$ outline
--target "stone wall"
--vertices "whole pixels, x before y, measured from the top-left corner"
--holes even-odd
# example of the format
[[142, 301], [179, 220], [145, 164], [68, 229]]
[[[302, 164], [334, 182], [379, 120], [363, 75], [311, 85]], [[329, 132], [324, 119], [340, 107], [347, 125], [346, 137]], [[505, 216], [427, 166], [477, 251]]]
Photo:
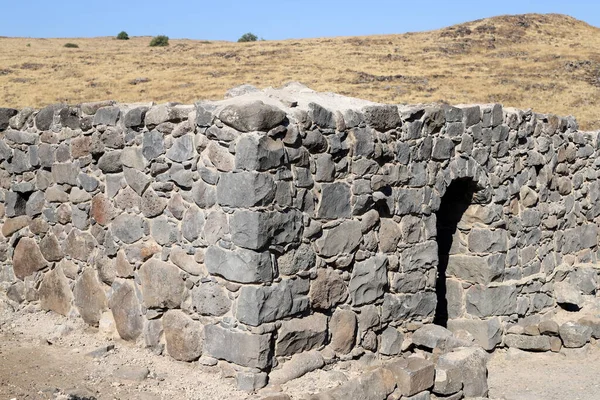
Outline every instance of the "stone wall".
[[[489, 105], [454, 106], [409, 106], [383, 105], [330, 94], [320, 94], [296, 84], [280, 89], [248, 90], [228, 100], [191, 105], [92, 103], [71, 107], [61, 103], [38, 110], [0, 109], [0, 199], [3, 204], [0, 282], [10, 298], [18, 303], [39, 301], [41, 308], [80, 318], [104, 331], [114, 326], [119, 336], [180, 360], [227, 361], [235, 367], [241, 387], [260, 387], [270, 370], [294, 354], [321, 348], [328, 360], [356, 358], [367, 352], [392, 357], [411, 347], [413, 330], [441, 316], [450, 330], [468, 330], [487, 351], [499, 344], [506, 324], [543, 311], [597, 291], [598, 227], [599, 215], [598, 133], [578, 132], [576, 120]], [[438, 245], [438, 230], [446, 232], [448, 249]], [[445, 272], [437, 279], [441, 258]]]

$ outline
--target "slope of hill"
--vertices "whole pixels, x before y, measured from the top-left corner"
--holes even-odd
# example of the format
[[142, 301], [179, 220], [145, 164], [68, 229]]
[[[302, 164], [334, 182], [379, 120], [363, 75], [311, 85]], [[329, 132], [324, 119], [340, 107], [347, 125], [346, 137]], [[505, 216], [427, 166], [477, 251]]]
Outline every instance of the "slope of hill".
[[[58, 39], [0, 38], [0, 105], [19, 107], [28, 106], [38, 107], [60, 101], [72, 103], [108, 99], [125, 102], [148, 101], [177, 101], [189, 103], [199, 99], [221, 99], [228, 88], [244, 83], [259, 87], [280, 86], [290, 81], [299, 81], [318, 91], [328, 91], [385, 103], [478, 103], [499, 102], [507, 106], [531, 108], [538, 112], [576, 116], [584, 129], [600, 129], [600, 29], [564, 15], [529, 15], [503, 16], [475, 21], [434, 31], [381, 36], [328, 38], [242, 43], [172, 40], [168, 48], [150, 48], [148, 37], [137, 37], [125, 42], [110, 38]], [[66, 42], [78, 43], [79, 48], [64, 48]]]

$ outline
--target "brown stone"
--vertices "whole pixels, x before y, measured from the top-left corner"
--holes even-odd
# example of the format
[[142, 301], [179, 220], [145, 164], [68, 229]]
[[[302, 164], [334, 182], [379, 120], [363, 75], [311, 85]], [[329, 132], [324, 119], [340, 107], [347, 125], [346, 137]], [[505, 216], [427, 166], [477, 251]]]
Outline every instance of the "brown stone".
[[331, 339], [330, 346], [336, 353], [345, 354], [349, 353], [355, 345], [357, 326], [357, 321], [355, 313], [349, 310], [345, 310], [337, 309], [332, 316], [329, 325], [329, 329], [331, 333]]
[[118, 277], [124, 278], [128, 278], [133, 276], [134, 269], [132, 265], [128, 261], [124, 251], [122, 249], [117, 252], [116, 263], [116, 273]]
[[40, 250], [42, 254], [47, 261], [52, 262], [60, 261], [63, 257], [63, 252], [61, 248], [58, 240], [54, 234], [48, 234], [41, 240], [40, 245]]
[[70, 310], [73, 297], [68, 280], [59, 266], [45, 275], [40, 286], [39, 295], [42, 309], [53, 311], [66, 316]]
[[91, 136], [79, 136], [72, 139], [71, 142], [71, 154], [73, 158], [78, 158], [83, 157], [90, 154], [91, 144], [92, 141]]
[[110, 200], [104, 194], [100, 193], [93, 197], [91, 204], [91, 216], [99, 225], [105, 226], [114, 218], [115, 214], [115, 210]]
[[157, 307], [160, 308], [175, 308], [180, 307], [185, 286], [184, 280], [181, 276], [179, 268], [172, 264], [158, 260], [153, 258], [144, 263], [139, 271], [139, 276], [141, 283], [144, 305], [149, 308]]
[[309, 294], [312, 307], [318, 309], [323, 309], [327, 310], [338, 304], [342, 303], [348, 298], [348, 293], [346, 285], [338, 272], [328, 269], [320, 269], [317, 274], [317, 278], [311, 283], [310, 293]]
[[21, 238], [19, 241], [14, 251], [13, 258], [13, 265], [15, 276], [22, 280], [26, 277], [46, 267], [47, 263], [42, 254], [35, 240], [30, 238]]
[[109, 300], [109, 306], [112, 312], [116, 327], [119, 334], [124, 340], [133, 341], [142, 333], [144, 322], [139, 301], [136, 295], [134, 286], [130, 281], [122, 280], [116, 280], [112, 286], [112, 295]]
[[165, 334], [166, 346], [169, 355], [175, 359], [181, 361], [192, 361], [197, 359], [202, 355], [203, 339], [203, 324], [193, 320], [180, 310], [169, 310], [163, 317], [163, 326]]
[[90, 325], [94, 326], [98, 326], [102, 313], [107, 307], [107, 299], [101, 283], [98, 279], [94, 270], [90, 268], [84, 270], [80, 277], [77, 281], [74, 288], [74, 303], [84, 321]]
[[73, 228], [69, 233], [65, 242], [65, 253], [78, 260], [83, 261], [88, 261], [92, 255], [97, 245], [96, 241], [90, 233], [81, 231], [75, 228]]
[[12, 218], [7, 218], [2, 226], [2, 235], [7, 238], [16, 232], [25, 227], [29, 224], [30, 218], [31, 217], [24, 215]]

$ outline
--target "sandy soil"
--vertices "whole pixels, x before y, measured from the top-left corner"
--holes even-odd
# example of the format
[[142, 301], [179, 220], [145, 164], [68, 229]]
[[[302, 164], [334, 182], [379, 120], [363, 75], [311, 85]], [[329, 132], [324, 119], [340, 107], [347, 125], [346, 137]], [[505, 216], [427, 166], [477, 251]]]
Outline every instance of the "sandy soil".
[[[233, 378], [227, 378], [220, 368], [203, 366], [198, 363], [181, 363], [124, 342], [101, 339], [94, 329], [86, 328], [82, 322], [39, 311], [32, 305], [15, 313], [5, 305], [0, 311], [0, 399], [66, 399], [68, 394], [76, 394], [104, 399], [138, 399], [145, 400], [168, 399], [245, 399], [258, 397], [235, 389]], [[502, 349], [496, 351], [491, 357], [489, 365], [490, 398], [510, 400], [600, 400], [600, 381], [596, 378], [600, 367], [600, 344], [594, 343], [582, 349], [564, 350], [559, 353], [532, 353]], [[283, 385], [281, 389], [295, 399], [339, 385], [359, 373], [362, 364], [345, 362], [328, 371], [315, 371], [301, 378]], [[93, 357], [88, 354], [99, 349], [100, 354]], [[111, 344], [113, 349], [103, 352]]]

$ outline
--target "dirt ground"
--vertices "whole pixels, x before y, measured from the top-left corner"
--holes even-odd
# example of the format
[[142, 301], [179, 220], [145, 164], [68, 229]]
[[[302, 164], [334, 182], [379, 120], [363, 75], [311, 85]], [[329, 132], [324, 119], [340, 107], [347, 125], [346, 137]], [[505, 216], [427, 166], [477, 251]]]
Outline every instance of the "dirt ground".
[[[245, 399], [258, 397], [235, 389], [233, 378], [227, 378], [220, 368], [203, 366], [198, 363], [181, 363], [124, 342], [103, 340], [95, 330], [84, 327], [83, 323], [40, 311], [33, 305], [14, 313], [5, 303], [0, 309], [0, 400], [25, 399], [66, 399], [69, 394], [84, 398], [93, 396], [99, 399], [137, 399], [146, 400], [169, 399]], [[489, 367], [490, 398], [510, 400], [600, 400], [600, 381], [596, 378], [600, 367], [600, 345], [595, 343], [582, 349], [563, 351], [559, 353], [530, 353], [519, 351], [500, 349], [491, 356]], [[311, 393], [315, 393], [340, 384], [359, 372], [360, 364], [341, 363], [330, 371], [315, 371], [280, 388], [294, 399], [300, 399]], [[88, 354], [94, 351], [98, 354], [94, 356]]]

